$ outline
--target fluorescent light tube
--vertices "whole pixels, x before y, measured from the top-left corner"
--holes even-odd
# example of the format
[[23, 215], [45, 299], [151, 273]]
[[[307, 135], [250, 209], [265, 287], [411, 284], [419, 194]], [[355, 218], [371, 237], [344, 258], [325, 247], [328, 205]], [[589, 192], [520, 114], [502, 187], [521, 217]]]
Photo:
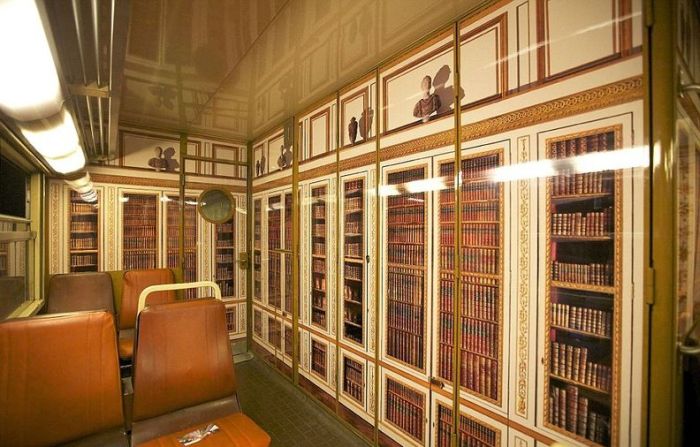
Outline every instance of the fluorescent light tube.
[[0, 109], [9, 116], [20, 121], [30, 121], [54, 114], [59, 111], [63, 100], [56, 68], [49, 46], [45, 31], [34, 0], [0, 0], [0, 60], [4, 61], [0, 74]]
[[45, 158], [59, 158], [64, 157], [72, 153], [79, 145], [79, 141], [75, 125], [70, 113], [65, 109], [59, 114], [55, 114], [48, 118], [34, 121], [30, 123], [20, 123], [18, 125], [22, 133], [29, 143]]
[[82, 169], [85, 165], [85, 157], [81, 147], [77, 146], [73, 152], [67, 156], [60, 158], [51, 158], [45, 157], [49, 165], [57, 172], [63, 174], [71, 173]]

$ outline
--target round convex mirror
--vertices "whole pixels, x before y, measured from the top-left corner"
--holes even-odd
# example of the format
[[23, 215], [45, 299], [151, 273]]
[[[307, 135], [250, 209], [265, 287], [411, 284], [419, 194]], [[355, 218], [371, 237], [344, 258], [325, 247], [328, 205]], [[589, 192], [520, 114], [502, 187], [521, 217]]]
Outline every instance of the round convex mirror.
[[198, 201], [198, 206], [199, 212], [204, 219], [210, 223], [219, 224], [224, 223], [232, 217], [235, 210], [235, 204], [233, 198], [229, 192], [219, 189], [214, 188], [205, 191], [200, 194]]

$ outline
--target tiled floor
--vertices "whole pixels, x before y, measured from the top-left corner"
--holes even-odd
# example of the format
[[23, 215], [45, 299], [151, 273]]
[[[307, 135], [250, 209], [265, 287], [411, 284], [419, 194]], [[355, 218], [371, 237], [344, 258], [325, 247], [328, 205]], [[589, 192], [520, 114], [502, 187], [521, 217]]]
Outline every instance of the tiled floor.
[[304, 393], [260, 360], [255, 358], [235, 365], [240, 398], [243, 411], [264, 429], [272, 438], [271, 447], [303, 446], [326, 447], [341, 447], [350, 446], [367, 447], [366, 443], [351, 431], [321, 408]]

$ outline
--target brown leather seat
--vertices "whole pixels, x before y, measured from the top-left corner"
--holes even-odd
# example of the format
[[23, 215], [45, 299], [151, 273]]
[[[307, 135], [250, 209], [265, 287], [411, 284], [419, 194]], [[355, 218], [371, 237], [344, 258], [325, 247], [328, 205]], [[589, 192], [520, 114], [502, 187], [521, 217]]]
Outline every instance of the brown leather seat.
[[179, 432], [202, 428], [209, 423], [216, 423], [222, 431], [206, 439], [201, 445], [220, 439], [224, 445], [243, 446], [269, 446], [270, 437], [241, 412], [236, 393], [236, 384], [231, 350], [225, 323], [225, 306], [219, 301], [208, 299], [191, 301], [150, 306], [142, 311], [139, 318], [133, 377], [134, 392], [133, 399], [132, 446], [154, 440], [150, 445], [171, 445]]
[[128, 439], [124, 431], [119, 370], [116, 347], [116, 334], [113, 317], [107, 311], [44, 315], [37, 317], [8, 320], [0, 324], [0, 413], [0, 446], [38, 446], [62, 444], [81, 446], [128, 446]]
[[50, 278], [46, 313], [55, 313], [97, 310], [106, 310], [114, 315], [114, 304], [111, 277], [105, 272], [85, 272], [81, 273], [59, 274]]
[[[127, 271], [124, 275], [122, 298], [119, 319], [119, 342], [118, 346], [120, 359], [127, 361], [131, 360], [133, 355], [134, 333], [133, 329], [135, 325], [139, 296], [145, 288], [152, 285], [165, 284], [172, 284], [174, 280], [173, 272], [169, 269], [151, 269], [149, 270], [137, 270]], [[148, 296], [146, 301], [148, 305], [175, 302], [176, 296], [174, 291], [166, 291], [164, 292], [157, 292]]]

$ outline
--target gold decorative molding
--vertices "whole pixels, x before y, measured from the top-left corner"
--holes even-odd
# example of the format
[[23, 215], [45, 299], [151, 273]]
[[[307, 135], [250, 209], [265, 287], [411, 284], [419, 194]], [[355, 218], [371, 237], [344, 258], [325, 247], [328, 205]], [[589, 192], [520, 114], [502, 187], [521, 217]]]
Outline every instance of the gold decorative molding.
[[253, 193], [258, 193], [280, 187], [289, 186], [292, 184], [292, 177], [290, 172], [290, 175], [274, 180], [264, 183], [253, 186]]
[[[642, 77], [636, 76], [630, 78], [532, 106], [463, 126], [461, 130], [462, 140], [464, 142], [537, 124], [567, 117], [643, 98], [644, 91]], [[449, 130], [383, 148], [380, 153], [380, 160], [384, 161], [450, 145], [454, 143], [454, 130]], [[352, 166], [354, 159], [350, 159], [345, 162]], [[362, 155], [368, 159], [373, 158]]]
[[334, 158], [330, 163], [326, 165], [318, 167], [305, 171], [299, 171], [299, 180], [302, 181], [316, 178], [335, 173], [337, 165]]
[[[530, 213], [530, 179], [518, 181], [519, 201], [518, 205], [519, 227], [519, 254], [518, 267], [519, 271], [518, 290], [517, 352], [517, 378], [516, 411], [522, 417], [527, 418], [528, 408], [528, 348], [530, 275], [530, 227], [529, 223]], [[530, 151], [529, 136], [518, 138], [518, 163], [528, 162], [530, 158]]]
[[[62, 251], [60, 245], [60, 236], [59, 238], [60, 227], [59, 223], [62, 210], [62, 203], [61, 198], [62, 184], [57, 182], [51, 182], [49, 189], [50, 202], [49, 205], [50, 209], [49, 218], [49, 274], [54, 274], [61, 273], [59, 261]], [[67, 215], [68, 211], [66, 208], [65, 212]]]
[[[91, 173], [92, 180], [96, 183], [105, 183], [126, 185], [133, 186], [146, 186], [167, 188], [171, 188], [175, 189], [179, 188], [179, 182], [175, 180], [170, 180], [147, 178], [95, 173]], [[189, 189], [201, 190], [206, 188], [215, 187], [236, 193], [246, 193], [246, 186], [218, 184], [206, 182], [186, 182], [186, 188]]]

